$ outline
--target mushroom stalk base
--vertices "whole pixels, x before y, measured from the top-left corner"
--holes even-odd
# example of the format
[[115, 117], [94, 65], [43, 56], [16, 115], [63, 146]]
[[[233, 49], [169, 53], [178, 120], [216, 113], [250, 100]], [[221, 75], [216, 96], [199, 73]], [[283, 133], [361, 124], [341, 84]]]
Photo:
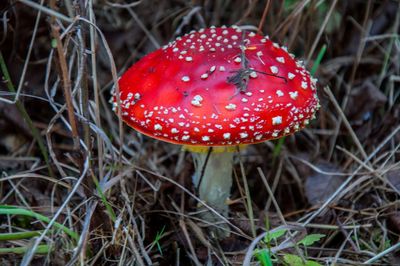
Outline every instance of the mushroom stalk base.
[[[225, 217], [228, 217], [229, 208], [227, 204], [227, 201], [230, 195], [232, 184], [232, 180], [233, 152], [211, 152], [207, 160], [208, 153], [192, 153], [194, 159], [195, 169], [196, 171], [193, 177], [193, 182], [198, 190], [200, 199], [215, 210], [217, 212]], [[201, 218], [212, 224], [219, 222], [221, 222], [221, 218], [214, 213], [207, 209], [205, 209], [200, 213]], [[222, 223], [217, 226], [221, 229], [213, 230], [217, 238], [223, 238], [230, 235], [228, 224]]]

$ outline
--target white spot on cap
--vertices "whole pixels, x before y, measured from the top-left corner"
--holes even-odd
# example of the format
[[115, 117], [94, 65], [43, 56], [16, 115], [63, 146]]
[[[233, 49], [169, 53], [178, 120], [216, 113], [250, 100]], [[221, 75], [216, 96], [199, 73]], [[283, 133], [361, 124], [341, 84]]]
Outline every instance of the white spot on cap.
[[277, 57], [276, 60], [281, 63], [285, 63], [285, 61], [284, 57]]
[[290, 72], [288, 72], [288, 77], [291, 81], [295, 76], [296, 75]]
[[294, 100], [296, 100], [298, 96], [298, 92], [296, 91], [294, 92], [289, 92], [290, 97]]
[[184, 137], [183, 135], [181, 139], [184, 141], [191, 139], [190, 138], [190, 136], [188, 135], [184, 135]]
[[236, 57], [234, 60], [234, 62], [239, 63], [241, 63], [241, 58], [240, 57]]
[[242, 98], [241, 101], [244, 102], [248, 102], [248, 99], [246, 98]]
[[177, 47], [173, 48], [172, 52], [173, 51], [174, 52], [178, 52], [179, 50]]
[[210, 137], [208, 136], [203, 136], [202, 139], [204, 141], [209, 141], [210, 139]]
[[261, 56], [263, 55], [263, 52], [261, 51], [259, 51], [255, 54], [260, 57]]
[[171, 133], [175, 134], [179, 132], [176, 128], [172, 128], [171, 131]]
[[254, 71], [250, 73], [250, 77], [253, 78], [257, 78], [257, 73]]
[[243, 132], [239, 134], [241, 138], [247, 138], [248, 136], [248, 134], [244, 132]]
[[189, 76], [183, 76], [181, 80], [184, 82], [189, 82], [190, 80]]
[[281, 90], [277, 90], [276, 93], [278, 97], [282, 97], [284, 94]]
[[277, 117], [273, 117], [272, 120], [272, 124], [274, 125], [278, 125], [282, 123], [282, 117], [280, 116], [275, 116]]
[[188, 62], [194, 61], [193, 60], [193, 58], [189, 56], [184, 59]]
[[279, 70], [278, 69], [276, 66], [271, 66], [270, 69], [273, 74], [277, 74]]
[[223, 30], [222, 33], [224, 35], [228, 34], [229, 33], [228, 30]]
[[228, 110], [235, 110], [236, 109], [236, 105], [232, 103], [230, 103], [224, 107]]
[[236, 35], [232, 35], [231, 38], [233, 40], [238, 40], [238, 36]]
[[219, 71], [223, 72], [224, 70], [225, 72], [225, 67], [224, 66], [220, 66], [219, 69]]
[[247, 35], [250, 37], [254, 37], [255, 35], [255, 33], [253, 32], [251, 32]]
[[201, 102], [203, 101], [203, 97], [199, 95], [195, 95], [191, 102], [191, 104], [198, 107], [202, 106]]
[[205, 73], [201, 75], [201, 79], [207, 79], [208, 78], [208, 74], [206, 73]]
[[303, 81], [301, 82], [301, 86], [303, 89], [307, 89], [308, 86], [307, 82]]
[[137, 100], [139, 100], [141, 96], [139, 93], [135, 93], [134, 98]]
[[318, 82], [318, 79], [316, 78], [311, 77], [311, 80], [314, 85], [316, 82]]
[[223, 136], [224, 139], [230, 139], [231, 135], [230, 133], [224, 133]]
[[195, 94], [194, 99], [199, 101], [203, 101], [203, 97], [200, 95], [196, 95]]
[[216, 67], [217, 66], [211, 66], [210, 71], [211, 73], [215, 71]]
[[162, 126], [159, 124], [155, 124], [154, 126], [154, 130], [162, 130]]

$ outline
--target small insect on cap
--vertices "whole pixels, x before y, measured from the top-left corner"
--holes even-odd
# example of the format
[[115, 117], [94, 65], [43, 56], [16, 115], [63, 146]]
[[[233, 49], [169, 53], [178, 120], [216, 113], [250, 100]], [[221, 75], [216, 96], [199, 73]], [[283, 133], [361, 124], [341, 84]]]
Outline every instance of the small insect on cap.
[[[318, 106], [315, 81], [304, 67], [301, 61], [296, 61], [293, 55], [289, 54], [286, 49], [271, 41], [267, 38], [234, 26], [217, 28], [213, 27], [191, 32], [142, 58], [124, 73], [119, 81], [121, 110], [123, 120], [137, 131], [154, 138], [173, 143], [189, 145], [220, 146], [256, 143], [290, 134], [301, 129], [313, 118]], [[116, 110], [116, 97], [114, 96], [114, 110]]]

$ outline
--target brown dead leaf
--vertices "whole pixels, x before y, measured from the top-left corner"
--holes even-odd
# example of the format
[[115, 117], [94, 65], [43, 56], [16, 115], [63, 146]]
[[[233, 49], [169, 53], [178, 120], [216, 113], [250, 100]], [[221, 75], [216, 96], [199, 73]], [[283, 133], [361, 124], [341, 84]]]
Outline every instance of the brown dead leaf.
[[0, 102], [0, 126], [3, 128], [0, 128], [2, 132], [13, 131], [16, 129], [20, 132], [27, 136], [31, 136], [31, 132], [17, 108], [15, 104], [9, 104], [2, 102]]
[[397, 233], [400, 233], [400, 212], [395, 212], [389, 216], [388, 219], [388, 226], [390, 229], [391, 230]]
[[352, 90], [350, 96], [347, 110], [347, 117], [351, 120], [352, 124], [358, 125], [362, 125], [366, 121], [370, 119], [375, 109], [381, 107], [386, 103], [387, 99], [386, 95], [379, 90], [369, 79], [363, 85], [359, 87]]
[[394, 169], [396, 170], [391, 170], [387, 172], [387, 177], [388, 181], [397, 189], [400, 190], [400, 169]]
[[323, 202], [331, 196], [341, 184], [344, 180], [344, 176], [336, 175], [334, 173], [342, 173], [341, 169], [334, 165], [328, 162], [320, 162], [315, 165], [320, 171], [314, 171], [306, 178], [305, 187], [305, 194], [310, 204], [314, 205], [319, 204]]

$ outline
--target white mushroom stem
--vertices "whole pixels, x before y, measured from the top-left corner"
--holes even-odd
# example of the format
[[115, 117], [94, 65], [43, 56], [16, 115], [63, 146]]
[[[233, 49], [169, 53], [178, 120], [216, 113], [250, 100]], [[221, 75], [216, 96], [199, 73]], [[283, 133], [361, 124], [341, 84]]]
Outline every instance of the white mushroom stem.
[[[224, 151], [222, 152], [212, 152], [208, 155], [207, 151], [204, 153], [192, 152], [195, 168], [195, 173], [193, 176], [193, 182], [198, 191], [200, 199], [215, 210], [217, 212], [225, 217], [228, 217], [229, 208], [227, 204], [230, 195], [232, 184], [232, 174], [233, 160], [234, 152]], [[201, 217], [210, 223], [214, 223], [222, 220], [215, 213], [205, 210]], [[219, 230], [218, 234], [221, 238], [221, 233], [226, 236], [230, 235], [228, 231], [222, 232]], [[227, 225], [225, 225], [223, 229], [227, 230]]]

